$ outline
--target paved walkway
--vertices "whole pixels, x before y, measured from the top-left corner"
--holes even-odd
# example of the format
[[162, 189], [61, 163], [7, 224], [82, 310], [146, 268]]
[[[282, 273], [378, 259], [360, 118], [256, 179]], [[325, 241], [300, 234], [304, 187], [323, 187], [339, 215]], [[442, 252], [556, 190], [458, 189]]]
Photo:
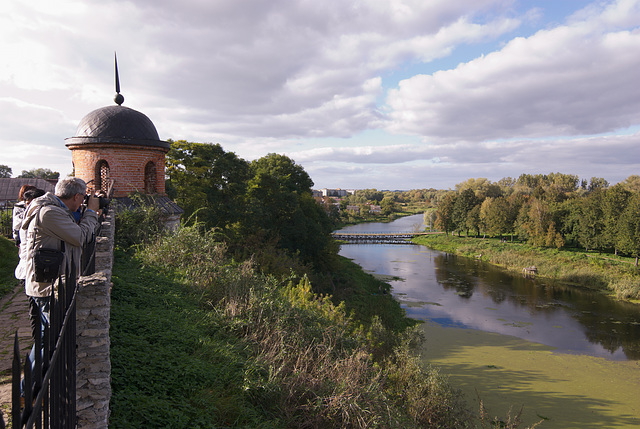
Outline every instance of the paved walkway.
[[31, 330], [28, 315], [28, 300], [23, 287], [17, 286], [14, 291], [4, 296], [0, 301], [0, 405], [7, 405], [11, 403], [11, 373], [15, 335], [17, 330], [21, 351], [21, 360], [23, 366], [25, 356], [30, 350], [32, 346]]

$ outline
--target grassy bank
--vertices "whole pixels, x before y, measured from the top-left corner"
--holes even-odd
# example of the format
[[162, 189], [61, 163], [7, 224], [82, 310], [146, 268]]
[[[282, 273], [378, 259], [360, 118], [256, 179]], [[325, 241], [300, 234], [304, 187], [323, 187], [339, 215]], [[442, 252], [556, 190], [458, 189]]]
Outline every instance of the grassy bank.
[[615, 296], [620, 299], [640, 300], [640, 271], [634, 265], [634, 259], [574, 250], [562, 250], [534, 247], [522, 243], [470, 237], [461, 237], [442, 234], [415, 238], [414, 242], [434, 249], [480, 259], [514, 272], [522, 272], [524, 267], [536, 266], [538, 270], [537, 276], [568, 284], [602, 290]]
[[0, 237], [0, 298], [15, 288], [18, 283], [14, 274], [15, 269], [19, 261], [18, 250], [13, 241], [4, 237]]
[[340, 275], [327, 274], [338, 295], [346, 297], [347, 304], [337, 304], [327, 297], [314, 293], [308, 278], [294, 275], [279, 277], [261, 273], [252, 261], [235, 262], [226, 254], [226, 246], [192, 228], [183, 228], [172, 236], [168, 236], [136, 253], [117, 251], [114, 268], [111, 318], [112, 376], [113, 397], [110, 428], [159, 427], [296, 427], [468, 427], [470, 414], [461, 398], [436, 369], [423, 367], [410, 348], [419, 341], [418, 330], [406, 327], [410, 324], [388, 294], [381, 293], [381, 285], [344, 258], [339, 262], [344, 270]]

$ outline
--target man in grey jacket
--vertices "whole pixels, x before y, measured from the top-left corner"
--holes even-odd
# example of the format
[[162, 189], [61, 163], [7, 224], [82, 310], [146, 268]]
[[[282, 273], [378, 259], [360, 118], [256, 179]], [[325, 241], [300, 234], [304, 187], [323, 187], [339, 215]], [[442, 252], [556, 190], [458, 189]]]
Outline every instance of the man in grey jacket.
[[99, 199], [93, 196], [89, 199], [86, 210], [77, 224], [72, 213], [82, 205], [86, 191], [86, 183], [80, 178], [67, 178], [58, 182], [55, 189], [55, 195], [49, 192], [31, 202], [24, 216], [22, 227], [26, 232], [26, 268], [25, 291], [30, 298], [30, 317], [34, 316], [34, 311], [41, 311], [45, 324], [49, 319], [49, 310], [48, 305], [54, 282], [36, 282], [35, 271], [33, 257], [38, 248], [57, 249], [64, 252], [64, 257], [60, 271], [64, 273], [69, 271], [73, 260], [78, 276], [80, 269], [80, 259], [83, 245], [92, 239], [97, 226], [97, 212], [99, 208]]

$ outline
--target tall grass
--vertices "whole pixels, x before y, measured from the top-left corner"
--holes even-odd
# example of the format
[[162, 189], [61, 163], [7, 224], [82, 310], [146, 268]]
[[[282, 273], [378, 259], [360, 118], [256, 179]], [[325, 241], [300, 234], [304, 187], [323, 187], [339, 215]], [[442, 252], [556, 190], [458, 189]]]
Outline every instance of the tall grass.
[[[140, 261], [149, 269], [157, 269], [180, 280], [188, 291], [198, 298], [200, 307], [223, 318], [226, 332], [236, 341], [246, 343], [249, 354], [243, 385], [247, 400], [257, 408], [277, 417], [284, 427], [428, 427], [465, 427], [469, 414], [459, 396], [436, 370], [423, 368], [409, 350], [409, 344], [416, 339], [415, 330], [403, 336], [384, 327], [379, 319], [374, 319], [367, 328], [347, 314], [344, 304], [335, 305], [330, 297], [314, 294], [308, 278], [292, 275], [285, 279], [259, 273], [251, 260], [236, 262], [225, 258], [225, 245], [216, 239], [215, 233], [200, 231], [196, 226], [182, 228], [174, 234], [165, 235], [139, 252]], [[389, 337], [398, 336], [391, 354], [382, 352]]]

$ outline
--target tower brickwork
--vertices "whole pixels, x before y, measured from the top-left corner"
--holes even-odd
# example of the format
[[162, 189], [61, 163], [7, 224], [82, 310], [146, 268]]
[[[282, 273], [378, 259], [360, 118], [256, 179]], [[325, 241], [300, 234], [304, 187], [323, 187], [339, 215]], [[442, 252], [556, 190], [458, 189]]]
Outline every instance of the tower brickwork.
[[165, 194], [164, 175], [165, 155], [167, 151], [160, 148], [110, 145], [106, 143], [97, 145], [67, 145], [72, 151], [72, 159], [74, 170], [74, 176], [83, 179], [86, 183], [92, 182], [97, 189], [106, 187], [109, 179], [115, 180], [113, 192], [113, 197], [124, 197], [134, 192], [140, 192], [148, 194]]

